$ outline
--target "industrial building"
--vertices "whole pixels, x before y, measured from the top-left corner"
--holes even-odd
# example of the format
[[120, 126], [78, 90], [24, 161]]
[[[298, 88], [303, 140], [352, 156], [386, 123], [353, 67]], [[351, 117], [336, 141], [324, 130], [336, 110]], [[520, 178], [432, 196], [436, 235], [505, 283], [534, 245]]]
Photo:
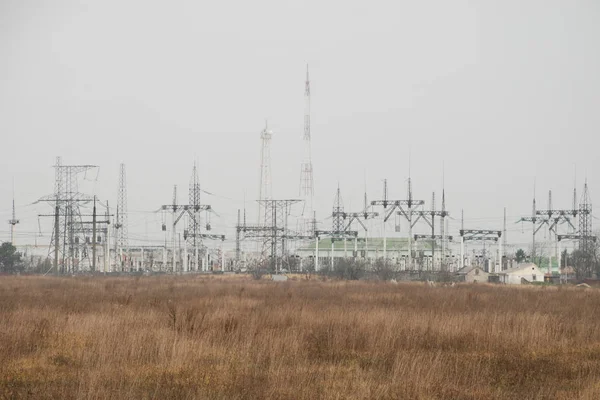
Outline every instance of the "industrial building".
[[500, 282], [508, 284], [522, 284], [538, 282], [544, 282], [544, 273], [536, 264], [530, 263], [520, 263], [516, 267], [505, 270], [498, 274]]
[[[388, 261], [402, 270], [408, 269], [408, 254], [409, 242], [407, 238], [385, 238], [385, 246], [383, 238], [334, 239], [326, 238], [318, 240], [318, 255], [320, 264], [324, 265], [332, 259], [355, 258], [371, 261], [383, 258], [385, 247]], [[431, 241], [421, 241], [412, 241], [412, 257], [413, 269], [426, 270], [444, 270], [455, 271], [458, 265], [458, 260], [448, 247], [444, 252], [439, 248], [432, 249]], [[316, 241], [312, 241], [307, 245], [296, 250], [296, 254], [303, 258], [314, 258], [317, 253]], [[432, 255], [434, 259], [432, 268]]]

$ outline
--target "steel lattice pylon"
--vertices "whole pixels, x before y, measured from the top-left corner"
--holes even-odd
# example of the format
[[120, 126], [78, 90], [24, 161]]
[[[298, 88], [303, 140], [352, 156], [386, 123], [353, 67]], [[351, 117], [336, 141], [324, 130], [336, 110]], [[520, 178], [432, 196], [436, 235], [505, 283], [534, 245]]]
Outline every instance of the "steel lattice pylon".
[[196, 165], [194, 164], [189, 186], [189, 203], [191, 210], [189, 217], [189, 223], [188, 227], [190, 235], [187, 235], [187, 244], [192, 248], [192, 267], [196, 270], [200, 269], [201, 258], [200, 249], [202, 244], [201, 235], [201, 211], [203, 210], [201, 206], [201, 190]]
[[277, 258], [285, 256], [287, 252], [287, 240], [293, 236], [288, 230], [288, 217], [292, 205], [302, 201], [297, 199], [276, 200], [270, 199], [268, 200], [259, 200], [260, 207], [264, 209], [265, 215], [265, 224], [263, 227], [268, 233], [260, 237], [264, 238], [262, 250], [263, 257], [270, 256], [273, 261], [277, 263]]
[[311, 150], [311, 126], [310, 84], [309, 73], [307, 64], [305, 87], [305, 94], [304, 137], [303, 136], [305, 150], [304, 151], [304, 159], [301, 165], [300, 190], [300, 196], [305, 202], [304, 214], [303, 233], [307, 234], [312, 232], [311, 221], [313, 214], [314, 182], [313, 179], [313, 170]]
[[38, 200], [54, 205], [54, 225], [49, 253], [49, 257], [54, 259], [55, 273], [66, 272], [72, 273], [82, 270], [90, 264], [86, 233], [90, 230], [83, 224], [79, 207], [80, 203], [91, 202], [92, 198], [83, 194], [78, 191], [77, 175], [98, 167], [94, 165], [63, 165], [61, 157], [57, 157], [55, 166], [55, 177], [54, 194]]
[[266, 203], [261, 203], [262, 200], [268, 200], [272, 199], [271, 178], [271, 168], [270, 145], [272, 136], [272, 132], [268, 129], [268, 125], [265, 123], [265, 127], [261, 134], [261, 153], [260, 176], [259, 195], [258, 218], [258, 225], [271, 226], [267, 219], [271, 217], [267, 216]]
[[345, 230], [344, 217], [344, 208], [340, 190], [339, 186], [338, 186], [333, 206], [332, 219], [332, 232], [341, 232]]
[[118, 257], [120, 268], [122, 271], [125, 266], [125, 261], [123, 253], [126, 253], [129, 245], [128, 240], [128, 220], [127, 199], [126, 176], [125, 164], [121, 163], [120, 165], [119, 182], [118, 190], [116, 224], [115, 223], [116, 235], [116, 244], [117, 248], [115, 253]]
[[592, 253], [593, 249], [592, 230], [592, 207], [590, 197], [589, 195], [587, 182], [585, 182], [583, 194], [579, 206], [579, 250], [581, 251], [584, 265], [583, 268], [589, 274], [591, 273]]

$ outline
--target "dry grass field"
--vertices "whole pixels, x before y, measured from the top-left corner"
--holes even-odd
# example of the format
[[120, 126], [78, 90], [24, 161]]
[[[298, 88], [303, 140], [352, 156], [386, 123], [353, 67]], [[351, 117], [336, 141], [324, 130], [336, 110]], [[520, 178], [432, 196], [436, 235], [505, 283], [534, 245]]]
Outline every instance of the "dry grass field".
[[297, 281], [280, 282], [254, 281], [246, 277], [212, 278], [185, 277], [102, 278], [0, 277], [0, 398], [107, 399], [405, 399], [600, 399], [600, 292], [594, 289], [520, 288], [481, 285], [431, 288], [421, 284]]

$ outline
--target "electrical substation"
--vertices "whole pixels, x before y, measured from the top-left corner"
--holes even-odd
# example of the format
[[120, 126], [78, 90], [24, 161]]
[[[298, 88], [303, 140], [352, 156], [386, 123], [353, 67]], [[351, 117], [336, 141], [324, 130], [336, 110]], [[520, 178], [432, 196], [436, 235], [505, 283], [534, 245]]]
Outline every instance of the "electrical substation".
[[[317, 273], [335, 270], [340, 263], [362, 263], [367, 270], [383, 265], [402, 277], [413, 280], [425, 274], [429, 276], [455, 274], [477, 267], [501, 280], [524, 261], [534, 263], [548, 276], [567, 274], [564, 267], [574, 267], [561, 252], [568, 246], [579, 251], [575, 267], [586, 276], [591, 276], [596, 238], [592, 230], [592, 207], [586, 179], [580, 199], [574, 187], [571, 207], [554, 208], [550, 190], [546, 209], [539, 209], [534, 195], [531, 214], [512, 221], [531, 234], [528, 258], [519, 260], [507, 239], [507, 216], [505, 207], [501, 226], [465, 226], [464, 210], [449, 210], [447, 206], [447, 189], [442, 185], [441, 200], [436, 201], [436, 193], [432, 191], [429, 203], [414, 193], [410, 169], [406, 181], [406, 195], [397, 200], [388, 194], [389, 177], [383, 177], [383, 187], [378, 199], [369, 201], [365, 190], [362, 207], [347, 210], [344, 205], [341, 186], [331, 190], [332, 210], [319, 216], [315, 206], [314, 173], [311, 146], [311, 84], [307, 65], [304, 95], [304, 123], [301, 148], [299, 191], [283, 198], [274, 198], [272, 184], [271, 143], [276, 137], [267, 122], [256, 138], [260, 146], [259, 185], [253, 205], [248, 209], [225, 210], [219, 204], [206, 204], [196, 162], [192, 165], [187, 197], [173, 185], [171, 204], [149, 204], [147, 212], [160, 221], [161, 240], [144, 241], [130, 237], [126, 164], [120, 164], [115, 199], [104, 199], [80, 191], [80, 180], [98, 173], [98, 165], [68, 165], [60, 156], [54, 161], [54, 193], [38, 198], [37, 204], [47, 204], [48, 212], [38, 215], [38, 219], [52, 225], [52, 234], [48, 241], [46, 274], [66, 274], [89, 273], [116, 274], [162, 273], [171, 274], [241, 273], [258, 269], [274, 273]], [[212, 230], [211, 219], [220, 218], [219, 210], [238, 214], [234, 229]], [[13, 193], [12, 216], [9, 221], [11, 242], [17, 245], [14, 232], [20, 221], [16, 216]], [[449, 220], [457, 220], [460, 211], [460, 229], [450, 230]], [[371, 230], [374, 224], [378, 227], [376, 236]], [[394, 181], [402, 181], [404, 177], [392, 177]]]

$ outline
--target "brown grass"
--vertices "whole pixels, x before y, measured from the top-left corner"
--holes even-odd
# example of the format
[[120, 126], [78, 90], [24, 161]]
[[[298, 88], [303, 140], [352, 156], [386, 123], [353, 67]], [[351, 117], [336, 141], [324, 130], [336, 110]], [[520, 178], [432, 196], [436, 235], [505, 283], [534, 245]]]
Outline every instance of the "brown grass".
[[467, 399], [600, 398], [600, 290], [496, 287], [482, 285], [432, 288], [419, 284], [295, 281], [280, 283], [247, 279], [212, 279], [197, 277], [83, 278], [1, 277], [0, 284], [0, 398], [243, 399]]

